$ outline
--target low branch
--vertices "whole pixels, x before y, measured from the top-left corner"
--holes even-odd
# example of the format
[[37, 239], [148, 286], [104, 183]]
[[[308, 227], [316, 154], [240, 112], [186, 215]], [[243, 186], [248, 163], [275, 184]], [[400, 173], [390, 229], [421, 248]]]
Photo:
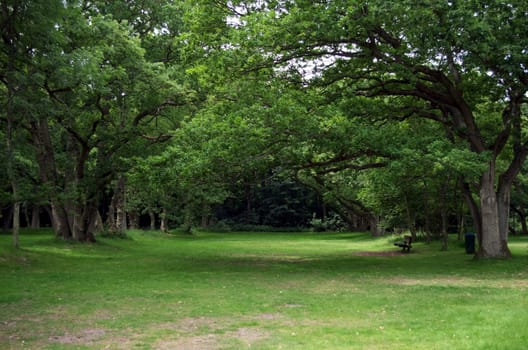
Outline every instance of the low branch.
[[160, 114], [166, 107], [181, 107], [186, 105], [186, 103], [184, 102], [177, 102], [170, 100], [168, 100], [150, 109], [141, 112], [136, 115], [133, 121], [133, 126], [137, 126], [145, 117], [150, 116], [156, 116]]
[[149, 141], [151, 141], [151, 143], [156, 143], [165, 142], [171, 139], [173, 136], [169, 134], [161, 134], [157, 136], [146, 135], [142, 135], [143, 138]]
[[384, 167], [388, 165], [388, 161], [374, 161], [361, 164], [347, 163], [348, 162], [357, 161], [359, 157], [369, 156], [367, 157], [380, 156], [387, 158], [387, 156], [375, 151], [369, 150], [362, 151], [352, 154], [344, 154], [338, 155], [328, 160], [319, 162], [309, 162], [303, 165], [296, 167], [297, 170], [308, 169], [318, 169], [317, 174], [325, 174], [342, 171], [347, 169], [360, 171], [370, 169]]
[[351, 170], [360, 171], [369, 169], [382, 168], [387, 166], [389, 162], [372, 162], [374, 163], [369, 163], [357, 165], [353, 164], [346, 164], [339, 166], [328, 168], [316, 172], [321, 175], [332, 173], [336, 173], [345, 170]]

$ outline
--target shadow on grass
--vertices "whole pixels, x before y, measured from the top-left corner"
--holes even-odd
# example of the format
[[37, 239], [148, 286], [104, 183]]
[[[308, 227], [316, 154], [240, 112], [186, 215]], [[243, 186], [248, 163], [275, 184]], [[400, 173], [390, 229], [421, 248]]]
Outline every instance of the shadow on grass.
[[[269, 275], [286, 273], [305, 275], [308, 279], [312, 274], [336, 276], [373, 276], [378, 277], [432, 275], [444, 276], [485, 274], [487, 279], [496, 275], [513, 274], [525, 271], [528, 264], [528, 247], [518, 249], [528, 242], [527, 237], [513, 238], [516, 251], [522, 253], [507, 261], [474, 261], [471, 255], [466, 254], [458, 241], [451, 241], [448, 252], [440, 252], [439, 242], [428, 245], [420, 243], [415, 246], [410, 254], [401, 254], [399, 249], [383, 239], [373, 238], [364, 233], [211, 233], [199, 232], [192, 236], [179, 234], [169, 235], [154, 231], [150, 232], [136, 231], [130, 234], [131, 239], [99, 239], [97, 243], [80, 243], [55, 239], [50, 231], [27, 234], [21, 252], [34, 260], [60, 265], [69, 262], [79, 266], [84, 261], [96, 259], [100, 265], [98, 269], [104, 268], [105, 262], [111, 263], [120, 262], [123, 266], [132, 265], [138, 273], [146, 275], [161, 273], [211, 273], [219, 276], [232, 273]], [[78, 264], [71, 259], [79, 259]]]

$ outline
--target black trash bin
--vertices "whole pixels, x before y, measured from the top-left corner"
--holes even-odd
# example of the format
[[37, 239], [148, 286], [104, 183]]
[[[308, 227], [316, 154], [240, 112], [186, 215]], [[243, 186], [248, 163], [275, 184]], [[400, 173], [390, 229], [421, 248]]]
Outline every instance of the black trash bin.
[[475, 234], [473, 233], [466, 233], [465, 236], [465, 249], [467, 254], [474, 254], [475, 252]]

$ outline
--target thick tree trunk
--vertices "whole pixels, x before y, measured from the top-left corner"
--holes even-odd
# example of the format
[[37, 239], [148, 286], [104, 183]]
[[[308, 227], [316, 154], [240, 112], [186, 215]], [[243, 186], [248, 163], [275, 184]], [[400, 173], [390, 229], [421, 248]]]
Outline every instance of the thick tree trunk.
[[369, 222], [371, 235], [374, 237], [378, 237], [383, 235], [383, 232], [380, 228], [379, 224], [380, 220], [379, 221], [379, 216], [375, 215], [370, 215], [368, 219]]
[[53, 147], [49, 133], [49, 127], [47, 119], [42, 119], [31, 123], [32, 142], [35, 148], [37, 162], [39, 166], [39, 173], [40, 179], [43, 185], [48, 187], [48, 194], [50, 202], [52, 223], [56, 236], [66, 240], [72, 239], [71, 221], [64, 203], [58, 196], [64, 190], [59, 184]]
[[97, 219], [97, 211], [96, 207], [91, 203], [83, 204], [79, 204], [75, 205], [75, 208], [73, 224], [73, 238], [78, 241], [83, 242], [95, 242], [95, 230]]
[[[509, 212], [509, 191], [500, 195], [495, 190], [495, 162], [491, 161], [487, 170], [481, 177], [480, 188], [481, 229], [480, 235], [481, 237], [481, 243], [477, 252], [477, 256], [483, 258], [508, 258], [512, 256], [507, 244], [507, 236], [508, 232], [507, 223]], [[504, 208], [507, 201], [507, 209]], [[506, 221], [506, 226], [503, 225]]]
[[51, 202], [52, 220], [52, 224], [54, 228], [56, 237], [59, 237], [63, 239], [68, 240], [72, 239], [72, 232], [70, 223], [69, 216], [63, 204], [58, 201], [54, 199]]

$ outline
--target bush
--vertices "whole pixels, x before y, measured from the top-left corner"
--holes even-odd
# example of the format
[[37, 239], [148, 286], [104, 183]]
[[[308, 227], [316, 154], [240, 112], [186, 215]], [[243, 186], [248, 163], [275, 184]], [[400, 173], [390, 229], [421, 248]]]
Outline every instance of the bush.
[[312, 219], [310, 222], [311, 228], [312, 226], [312, 231], [316, 232], [320, 232], [331, 231], [336, 232], [345, 231], [346, 225], [343, 221], [339, 216], [335, 214], [331, 216], [324, 218], [317, 218], [314, 213]]

